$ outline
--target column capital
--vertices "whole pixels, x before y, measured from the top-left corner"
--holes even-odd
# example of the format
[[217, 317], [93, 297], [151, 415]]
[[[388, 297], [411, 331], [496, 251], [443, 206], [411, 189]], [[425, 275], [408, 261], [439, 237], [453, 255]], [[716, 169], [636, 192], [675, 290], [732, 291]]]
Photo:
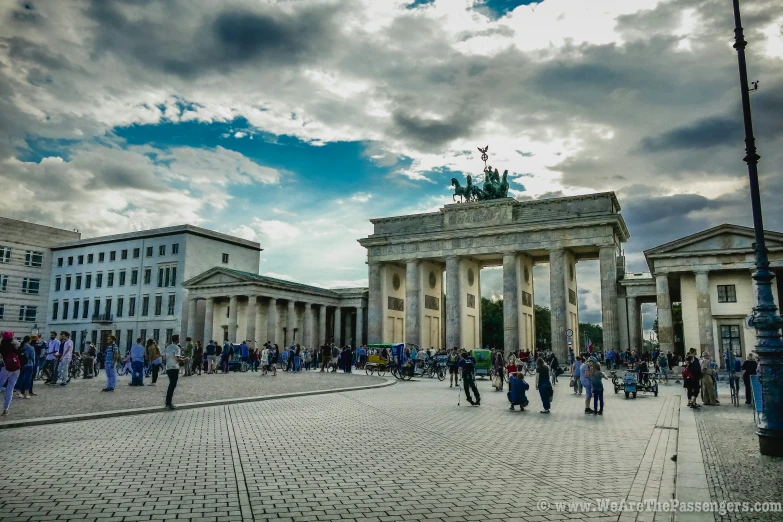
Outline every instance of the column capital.
[[506, 251], [502, 253], [505, 259], [506, 256], [512, 256], [516, 257], [519, 253], [518, 251]]
[[305, 309], [311, 309], [312, 307], [312, 303], [308, 302], [305, 302], [304, 305]]

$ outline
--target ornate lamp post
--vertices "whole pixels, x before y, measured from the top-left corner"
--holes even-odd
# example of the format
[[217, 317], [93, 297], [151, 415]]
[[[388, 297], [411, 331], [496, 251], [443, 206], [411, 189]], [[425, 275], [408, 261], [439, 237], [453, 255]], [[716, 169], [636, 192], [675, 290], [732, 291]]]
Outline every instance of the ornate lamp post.
[[757, 166], [759, 156], [756, 151], [753, 133], [745, 55], [746, 42], [744, 38], [740, 15], [739, 0], [733, 0], [735, 24], [735, 48], [738, 54], [738, 59], [745, 134], [746, 152], [744, 159], [748, 166], [752, 211], [755, 234], [755, 260], [756, 270], [752, 276], [757, 284], [757, 303], [753, 310], [753, 324], [757, 335], [756, 352], [759, 357], [759, 379], [762, 390], [763, 407], [757, 430], [761, 454], [773, 456], [783, 456], [783, 341], [780, 330], [783, 321], [777, 312], [772, 291], [773, 274], [769, 269], [768, 253], [765, 244]]

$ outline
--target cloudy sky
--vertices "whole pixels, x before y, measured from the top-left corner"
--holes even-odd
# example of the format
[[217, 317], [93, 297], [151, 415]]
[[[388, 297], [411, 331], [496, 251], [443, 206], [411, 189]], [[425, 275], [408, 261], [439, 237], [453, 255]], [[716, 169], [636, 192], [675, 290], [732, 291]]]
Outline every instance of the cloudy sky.
[[[750, 225], [738, 79], [731, 4], [728, 0], [412, 0], [228, 0], [217, 2], [158, 0], [1, 0], [0, 9], [0, 214], [82, 232], [84, 237], [188, 222], [262, 242], [261, 273], [314, 284], [340, 286], [366, 283], [364, 252], [355, 240], [370, 233], [369, 218], [436, 209], [450, 200], [449, 179], [482, 171], [476, 147], [490, 144], [493, 165], [512, 172], [511, 193], [520, 200], [615, 190], [632, 237], [625, 247], [630, 271], [646, 270], [642, 250], [723, 222]], [[743, 4], [750, 78], [760, 80], [760, 90], [752, 94], [767, 229], [783, 230], [783, 175], [783, 13], [777, 0], [753, 0]], [[581, 319], [600, 321], [596, 262], [579, 264]], [[538, 267], [537, 302], [548, 302], [547, 266]], [[499, 292], [498, 270], [483, 273], [484, 295]]]

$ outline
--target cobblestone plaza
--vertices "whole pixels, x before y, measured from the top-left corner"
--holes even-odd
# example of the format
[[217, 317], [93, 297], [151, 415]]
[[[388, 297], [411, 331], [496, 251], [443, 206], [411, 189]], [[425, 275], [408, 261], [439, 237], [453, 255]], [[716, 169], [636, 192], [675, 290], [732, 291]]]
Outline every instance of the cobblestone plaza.
[[[564, 380], [556, 387], [551, 416], [540, 415], [535, 391], [525, 412], [509, 411], [505, 393], [493, 393], [488, 381], [479, 381], [482, 406], [457, 405], [457, 390], [425, 378], [388, 387], [67, 423], [0, 430], [0, 444], [15, 450], [6, 454], [0, 477], [5, 493], [0, 500], [1, 520], [285, 520], [308, 521], [333, 520], [393, 521], [398, 520], [633, 520], [646, 521], [673, 520], [672, 513], [599, 511], [599, 499], [633, 502], [647, 499], [691, 501], [780, 501], [783, 461], [757, 456], [751, 410], [724, 405], [693, 412], [681, 402], [679, 385], [663, 386], [660, 395], [627, 400], [608, 391], [604, 416], [584, 415], [582, 397], [574, 396]], [[676, 520], [782, 520], [783, 513], [726, 514], [677, 513]], [[587, 502], [580, 513], [558, 511], [557, 502]], [[346, 375], [339, 386], [366, 385], [366, 380]], [[84, 401], [91, 401], [91, 393], [78, 395]], [[281, 381], [300, 376], [283, 375]]]

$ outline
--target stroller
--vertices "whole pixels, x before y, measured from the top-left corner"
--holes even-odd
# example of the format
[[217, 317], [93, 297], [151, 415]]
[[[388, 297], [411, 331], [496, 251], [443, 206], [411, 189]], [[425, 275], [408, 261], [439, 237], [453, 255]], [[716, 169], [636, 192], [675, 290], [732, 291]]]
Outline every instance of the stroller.
[[511, 405], [509, 409], [513, 411], [516, 405], [520, 407], [520, 411], [524, 411], [524, 409], [529, 403], [529, 402], [526, 396], [526, 392], [529, 388], [529, 384], [524, 379], [524, 373], [518, 373], [509, 375], [509, 392], [506, 394]]

